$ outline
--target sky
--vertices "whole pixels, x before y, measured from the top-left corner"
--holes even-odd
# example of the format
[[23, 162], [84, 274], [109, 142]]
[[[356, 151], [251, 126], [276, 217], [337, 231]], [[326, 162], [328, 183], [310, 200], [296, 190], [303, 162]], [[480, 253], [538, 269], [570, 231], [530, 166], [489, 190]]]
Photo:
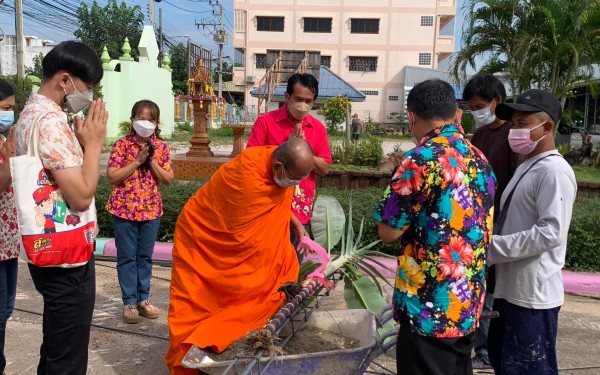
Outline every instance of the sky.
[[[215, 21], [211, 11], [219, 8], [210, 6], [209, 0], [163, 0], [155, 4], [155, 17], [158, 26], [158, 17], [159, 9], [163, 9], [163, 23], [166, 37], [171, 37], [173, 42], [187, 42], [185, 35], [189, 35], [192, 42], [201, 45], [205, 48], [213, 50], [216, 57], [217, 46], [214, 44], [211, 33], [214, 29], [200, 29], [196, 26], [196, 22], [206, 21], [211, 22]], [[48, 39], [58, 42], [70, 39], [75, 39], [73, 35], [40, 24], [34, 20], [24, 18], [24, 31], [26, 35], [34, 35], [42, 39]], [[233, 0], [217, 0], [224, 7], [225, 17], [225, 27], [229, 37], [229, 44], [225, 46], [224, 55], [233, 58], [233, 22], [234, 18], [233, 5]], [[14, 6], [14, 0], [4, 0], [4, 4], [0, 9], [0, 27], [5, 35], [14, 35], [14, 12], [5, 8]], [[466, 0], [457, 0], [457, 13], [455, 23], [455, 34], [456, 38], [455, 49], [460, 49], [460, 38], [464, 17], [462, 8]], [[148, 11], [148, 0], [124, 0], [128, 6], [140, 5], [145, 16], [145, 24], [149, 24]], [[43, 0], [24, 0], [24, 11], [27, 11], [28, 2], [39, 7]], [[56, 0], [58, 3], [79, 4], [80, 0]], [[107, 0], [98, 0], [99, 5], [104, 6]], [[83, 0], [82, 2], [90, 3], [94, 0]], [[48, 0], [45, 2], [54, 2], [54, 0]]]
[[[163, 24], [165, 36], [172, 37], [173, 43], [188, 43], [185, 35], [189, 35], [192, 42], [214, 51], [216, 56], [217, 47], [214, 43], [210, 34], [215, 28], [206, 29], [198, 28], [195, 23], [205, 20], [209, 22], [215, 21], [212, 15], [212, 10], [217, 11], [218, 7], [211, 7], [208, 0], [163, 0], [155, 3], [155, 11], [156, 27], [158, 27], [158, 19], [159, 9], [163, 9]], [[36, 21], [24, 18], [24, 35], [34, 35], [42, 39], [47, 39], [58, 42], [76, 38], [72, 35], [40, 24]], [[225, 28], [230, 37], [229, 45], [225, 47], [224, 55], [233, 57], [233, 44], [232, 40], [233, 32], [233, 0], [217, 0], [224, 7], [225, 19]], [[15, 35], [14, 12], [7, 10], [6, 6], [14, 7], [14, 0], [4, 0], [5, 6], [0, 7], [0, 27], [5, 35]], [[148, 7], [149, 0], [124, 0], [128, 6], [140, 5], [145, 16], [144, 24], [149, 24]], [[27, 11], [27, 2], [37, 6], [45, 1], [33, 0], [24, 0], [24, 11]], [[80, 0], [55, 0], [60, 3], [79, 4]], [[98, 0], [98, 4], [103, 7], [108, 0]], [[90, 5], [94, 0], [82, 0]], [[54, 0], [46, 0], [45, 3], [53, 3]], [[122, 0], [118, 0], [119, 5]]]

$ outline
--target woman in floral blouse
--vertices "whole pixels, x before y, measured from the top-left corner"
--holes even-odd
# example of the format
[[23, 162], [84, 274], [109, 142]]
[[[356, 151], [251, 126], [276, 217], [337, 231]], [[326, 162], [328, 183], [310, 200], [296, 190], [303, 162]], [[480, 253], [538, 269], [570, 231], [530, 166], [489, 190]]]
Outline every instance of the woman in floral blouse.
[[18, 257], [20, 249], [20, 244], [16, 209], [8, 159], [14, 155], [14, 114], [15, 98], [13, 88], [6, 82], [0, 79], [0, 133], [5, 133], [6, 137], [0, 134], [0, 373], [4, 373], [6, 362], [4, 350], [6, 323], [12, 313], [15, 301], [18, 267]]
[[138, 323], [139, 315], [151, 319], [159, 317], [159, 309], [153, 305], [149, 298], [150, 282], [152, 270], [152, 255], [162, 213], [162, 200], [157, 183], [169, 184], [174, 177], [168, 145], [160, 137], [159, 121], [160, 109], [153, 101], [143, 100], [134, 104], [131, 114], [132, 127], [130, 133], [115, 142], [109, 159], [107, 177], [113, 188], [105, 209], [113, 215], [113, 222], [117, 252], [117, 271], [124, 305], [123, 318], [126, 323]]

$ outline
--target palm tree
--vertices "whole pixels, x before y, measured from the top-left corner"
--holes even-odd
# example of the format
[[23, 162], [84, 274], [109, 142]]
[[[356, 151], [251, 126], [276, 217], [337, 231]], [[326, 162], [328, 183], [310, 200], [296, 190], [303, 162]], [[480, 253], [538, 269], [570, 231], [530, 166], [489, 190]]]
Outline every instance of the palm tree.
[[593, 68], [600, 60], [600, 0], [534, 0], [531, 9], [522, 25], [517, 41], [518, 47], [515, 54], [516, 59], [526, 59], [529, 64], [529, 78], [537, 87], [551, 92], [561, 99], [563, 107], [567, 97], [571, 94], [574, 83], [588, 81], [593, 75]]
[[453, 74], [459, 80], [464, 79], [467, 66], [475, 67], [475, 58], [480, 57], [487, 58], [479, 72], [502, 73], [508, 76], [509, 85], [515, 95], [529, 88], [534, 87], [547, 90], [561, 98], [563, 106], [575, 83], [588, 81], [592, 76], [594, 64], [600, 63], [600, 4], [600, 0], [470, 0], [466, 5], [468, 10], [463, 37], [463, 47], [457, 55], [453, 65]]
[[526, 64], [521, 60], [515, 58], [516, 42], [522, 20], [525, 16], [526, 8], [520, 0], [468, 0], [464, 6], [467, 10], [463, 33], [463, 46], [454, 59], [452, 66], [452, 74], [457, 81], [466, 81], [466, 71], [468, 67], [476, 68], [475, 59], [484, 57], [485, 61], [479, 72], [492, 73], [501, 73], [506, 75], [513, 94], [519, 92], [522, 88], [519, 79]]

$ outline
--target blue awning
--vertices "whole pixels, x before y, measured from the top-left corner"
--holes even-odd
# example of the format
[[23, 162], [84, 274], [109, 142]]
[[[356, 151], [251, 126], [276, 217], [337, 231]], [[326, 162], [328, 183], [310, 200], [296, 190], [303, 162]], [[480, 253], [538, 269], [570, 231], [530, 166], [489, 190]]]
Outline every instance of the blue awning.
[[[351, 102], [361, 102], [365, 100], [366, 96], [333, 72], [325, 66], [321, 65], [319, 75], [319, 88], [318, 101], [324, 101], [331, 97], [342, 95], [348, 97]], [[283, 99], [287, 84], [279, 84], [276, 88], [271, 100], [278, 101]], [[250, 91], [251, 96], [258, 97], [258, 87]], [[266, 86], [261, 88], [266, 95]]]

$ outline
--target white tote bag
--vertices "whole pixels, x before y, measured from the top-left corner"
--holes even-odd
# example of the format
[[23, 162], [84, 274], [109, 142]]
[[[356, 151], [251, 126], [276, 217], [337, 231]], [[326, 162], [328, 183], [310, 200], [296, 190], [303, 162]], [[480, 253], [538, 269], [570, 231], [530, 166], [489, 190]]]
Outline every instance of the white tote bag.
[[26, 155], [10, 158], [10, 167], [16, 202], [18, 223], [22, 244], [24, 251], [21, 252], [29, 262], [41, 267], [76, 267], [87, 263], [94, 249], [94, 240], [96, 233], [96, 211], [94, 199], [86, 212], [76, 212], [70, 209], [55, 181], [50, 170], [44, 168], [39, 153], [39, 122], [47, 113], [41, 113], [35, 119], [30, 131], [30, 138]]

